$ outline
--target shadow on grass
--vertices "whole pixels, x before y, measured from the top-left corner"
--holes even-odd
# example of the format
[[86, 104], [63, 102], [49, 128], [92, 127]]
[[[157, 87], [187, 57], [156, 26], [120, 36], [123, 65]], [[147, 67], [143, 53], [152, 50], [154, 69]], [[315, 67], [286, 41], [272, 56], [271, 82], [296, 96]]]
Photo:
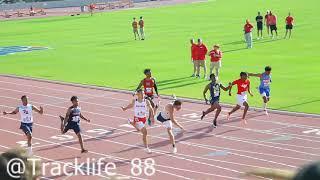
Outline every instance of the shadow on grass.
[[316, 100], [307, 101], [299, 103], [286, 106], [283, 106], [275, 109], [283, 110], [281, 109], [283, 109], [295, 107], [299, 106], [313, 103], [320, 102], [320, 99], [316, 99]]

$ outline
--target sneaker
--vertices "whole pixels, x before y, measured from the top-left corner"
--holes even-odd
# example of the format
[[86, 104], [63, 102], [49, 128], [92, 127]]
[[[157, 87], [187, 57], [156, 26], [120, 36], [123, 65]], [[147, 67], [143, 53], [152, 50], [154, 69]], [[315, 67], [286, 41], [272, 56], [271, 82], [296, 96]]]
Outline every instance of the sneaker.
[[259, 36], [257, 39], [258, 40], [260, 40]]
[[175, 146], [173, 149], [173, 153], [176, 154], [177, 152], [177, 148]]
[[84, 149], [80, 151], [82, 152], [80, 153], [88, 153], [88, 150]]
[[213, 128], [217, 128], [217, 121], [215, 119], [213, 122]]
[[202, 121], [205, 116], [205, 112], [203, 110], [202, 114], [201, 119]]
[[264, 109], [265, 116], [266, 114], [268, 116], [269, 115], [267, 109]]
[[196, 78], [200, 78], [200, 75], [196, 75]]
[[152, 153], [152, 152], [149, 148], [145, 148], [145, 151], [148, 153]]
[[193, 73], [191, 77], [195, 77], [195, 73], [194, 75]]

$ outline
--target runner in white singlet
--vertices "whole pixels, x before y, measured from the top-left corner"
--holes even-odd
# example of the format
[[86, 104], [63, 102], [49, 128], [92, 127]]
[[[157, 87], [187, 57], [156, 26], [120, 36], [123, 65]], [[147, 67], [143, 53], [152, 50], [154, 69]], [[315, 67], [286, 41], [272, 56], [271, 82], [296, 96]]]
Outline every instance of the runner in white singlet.
[[145, 125], [147, 118], [148, 113], [146, 112], [150, 112], [151, 121], [155, 122], [154, 121], [153, 116], [154, 118], [154, 110], [151, 105], [150, 101], [144, 98], [143, 91], [140, 89], [136, 91], [137, 99], [133, 99], [131, 103], [125, 107], [122, 107], [122, 111], [126, 111], [127, 109], [134, 108], [134, 117], [133, 119], [129, 119], [129, 123], [139, 131], [142, 133], [143, 137], [143, 142], [147, 152], [150, 153], [151, 153], [151, 151], [148, 146], [147, 134], [147, 130]]
[[14, 111], [7, 113], [9, 112], [4, 111], [3, 114], [5, 115], [9, 114], [13, 115], [19, 113], [20, 113], [21, 119], [21, 123], [20, 128], [25, 134], [27, 138], [28, 149], [27, 150], [29, 155], [32, 155], [32, 136], [33, 118], [33, 111], [35, 111], [39, 113], [39, 114], [43, 114], [43, 109], [40, 105], [40, 109], [39, 109], [35, 106], [32, 105], [28, 103], [28, 97], [24, 95], [24, 96], [21, 97], [22, 105], [18, 106]]

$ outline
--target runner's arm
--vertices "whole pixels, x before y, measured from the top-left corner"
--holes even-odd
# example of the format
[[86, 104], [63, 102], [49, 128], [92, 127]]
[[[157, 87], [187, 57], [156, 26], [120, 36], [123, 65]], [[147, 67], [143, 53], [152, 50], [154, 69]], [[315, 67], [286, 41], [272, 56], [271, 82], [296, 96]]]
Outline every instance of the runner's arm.
[[134, 101], [136, 100], [132, 100], [132, 102], [125, 107], [121, 107], [123, 111], [126, 111], [128, 109], [133, 108], [134, 104]]
[[154, 78], [154, 89], [158, 97], [159, 97], [159, 95], [156, 81], [155, 80]]
[[40, 109], [35, 106], [32, 105], [32, 110], [33, 110], [40, 114], [43, 114], [43, 107], [40, 106]]
[[136, 91], [140, 89], [141, 88], [143, 84], [143, 80], [141, 80], [137, 88], [136, 87]]
[[88, 122], [90, 122], [90, 119], [85, 118], [82, 114], [81, 112], [80, 114], [80, 118]]
[[203, 96], [206, 103], [207, 105], [208, 99], [206, 98], [206, 94], [209, 89], [209, 85], [210, 84], [206, 85], [205, 89], [204, 87]]
[[169, 109], [169, 113], [170, 119], [172, 122], [174, 124], [180, 128], [180, 129], [184, 130], [184, 129], [175, 119], [173, 113], [173, 108], [172, 105]]
[[260, 73], [248, 73], [247, 72], [248, 76], [261, 77], [262, 74]]
[[67, 123], [69, 119], [71, 112], [71, 108], [68, 108], [65, 118], [63, 123], [64, 125], [64, 127]]
[[252, 97], [253, 95], [251, 92], [251, 88], [249, 87], [251, 87], [249, 83], [248, 86], [248, 92]]
[[224, 90], [225, 91], [229, 90], [230, 86], [226, 87], [225, 87], [221, 84], [220, 83], [220, 88]]
[[4, 115], [10, 114], [11, 115], [17, 114], [19, 112], [19, 108], [17, 107], [14, 111], [7, 113], [9, 112], [4, 111], [3, 114]]
[[232, 87], [234, 84], [230, 82], [228, 87], [229, 89], [229, 96], [231, 96], [231, 93]]

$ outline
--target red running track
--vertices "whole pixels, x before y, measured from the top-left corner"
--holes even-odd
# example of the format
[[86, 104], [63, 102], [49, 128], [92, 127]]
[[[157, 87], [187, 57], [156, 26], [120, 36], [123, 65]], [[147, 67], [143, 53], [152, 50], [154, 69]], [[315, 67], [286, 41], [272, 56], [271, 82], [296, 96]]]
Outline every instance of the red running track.
[[[217, 180], [238, 179], [258, 179], [251, 177], [243, 177], [244, 172], [260, 167], [290, 169], [294, 169], [306, 163], [320, 159], [320, 129], [318, 125], [320, 118], [312, 117], [299, 117], [288, 115], [270, 114], [266, 116], [261, 112], [252, 111], [248, 112], [248, 123], [247, 127], [242, 127], [239, 120], [242, 111], [232, 116], [229, 122], [224, 119], [228, 108], [224, 108], [219, 119], [219, 126], [216, 130], [211, 128], [211, 120], [214, 114], [208, 115], [203, 121], [199, 120], [200, 114], [207, 106], [200, 104], [185, 102], [181, 111], [176, 114], [177, 118], [187, 130], [183, 135], [175, 129], [178, 150], [178, 154], [171, 154], [172, 149], [165, 129], [159, 124], [148, 129], [152, 152], [151, 154], [146, 153], [142, 147], [141, 135], [131, 127], [127, 125], [127, 119], [132, 117], [133, 111], [123, 112], [119, 107], [128, 103], [132, 96], [122, 93], [31, 80], [0, 76], [0, 94], [1, 110], [13, 110], [20, 102], [20, 96], [25, 94], [29, 96], [31, 103], [37, 106], [44, 106], [45, 115], [35, 115], [33, 146], [35, 156], [42, 159], [42, 163], [53, 162], [62, 166], [66, 166], [69, 173], [76, 172], [74, 161], [76, 157], [79, 165], [89, 159], [90, 163], [98, 166], [81, 167], [86, 175], [81, 175], [78, 170], [78, 175], [68, 176], [64, 174], [58, 175], [50, 173], [50, 167], [43, 172], [43, 179], [108, 179], [107, 173], [98, 174], [97, 167], [103, 167], [108, 163], [115, 163], [117, 169], [110, 172], [117, 172], [117, 179], [150, 179], [154, 180], [189, 179], [213, 179]], [[60, 136], [58, 115], [63, 115], [70, 104], [69, 100], [72, 95], [79, 96], [83, 114], [91, 119], [91, 123], [81, 122], [85, 146], [89, 149], [89, 153], [81, 154], [78, 142], [72, 130], [64, 136]], [[2, 124], [0, 131], [1, 140], [0, 147], [1, 152], [5, 151], [10, 148], [18, 147], [26, 142], [24, 135], [19, 129], [19, 115], [13, 116], [1, 116], [0, 120]], [[144, 161], [149, 158], [155, 159], [155, 173], [151, 176], [147, 176], [142, 172], [140, 176], [134, 176], [131, 171], [132, 167], [131, 162], [135, 157]], [[98, 158], [104, 158], [104, 165], [97, 165]], [[142, 170], [147, 167], [143, 166]]]

